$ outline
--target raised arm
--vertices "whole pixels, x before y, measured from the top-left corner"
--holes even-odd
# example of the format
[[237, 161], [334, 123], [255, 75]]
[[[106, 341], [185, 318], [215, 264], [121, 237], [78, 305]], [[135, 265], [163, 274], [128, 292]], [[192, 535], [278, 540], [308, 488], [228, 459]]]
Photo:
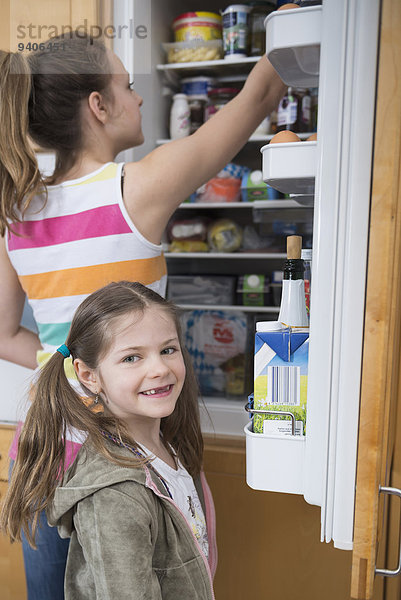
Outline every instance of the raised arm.
[[164, 229], [169, 218], [179, 204], [201, 185], [218, 173], [239, 151], [259, 124], [270, 112], [276, 108], [286, 88], [265, 55], [258, 62], [249, 75], [241, 92], [203, 125], [192, 135], [169, 143], [157, 148], [140, 161], [127, 164], [124, 197], [128, 212], [141, 233], [154, 243], [159, 243]]
[[25, 299], [25, 294], [21, 286], [15, 271], [12, 266], [8, 257], [5, 246], [4, 238], [0, 238], [0, 279], [1, 283], [0, 292], [0, 358], [33, 369], [36, 367], [36, 351], [40, 349], [41, 345], [38, 336], [34, 333], [20, 325]]

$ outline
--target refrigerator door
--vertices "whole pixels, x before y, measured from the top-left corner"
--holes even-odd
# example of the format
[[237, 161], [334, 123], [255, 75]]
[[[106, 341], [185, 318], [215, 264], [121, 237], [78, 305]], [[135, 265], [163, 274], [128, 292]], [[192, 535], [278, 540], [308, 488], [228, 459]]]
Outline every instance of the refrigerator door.
[[308, 404], [308, 434], [306, 442], [305, 487], [304, 496], [307, 501], [321, 506], [322, 540], [333, 541], [337, 548], [352, 549], [356, 465], [366, 274], [376, 76], [376, 68], [380, 1], [376, 0], [367, 3], [362, 0], [325, 0], [323, 4], [318, 127], [318, 160], [315, 190], [314, 237], [313, 253]]

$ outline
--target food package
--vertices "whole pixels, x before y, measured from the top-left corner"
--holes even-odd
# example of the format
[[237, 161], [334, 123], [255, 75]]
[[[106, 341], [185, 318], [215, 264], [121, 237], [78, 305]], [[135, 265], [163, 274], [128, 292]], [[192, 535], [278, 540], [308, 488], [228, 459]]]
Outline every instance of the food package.
[[179, 253], [184, 252], [209, 252], [209, 247], [207, 243], [202, 241], [192, 240], [186, 240], [178, 241], [180, 240], [175, 240], [170, 243], [169, 248], [169, 252], [175, 252]]
[[240, 248], [243, 236], [242, 228], [235, 222], [229, 219], [220, 219], [215, 221], [209, 226], [207, 236], [208, 242], [211, 250], [217, 252], [234, 252]]
[[233, 276], [209, 275], [169, 275], [168, 282], [167, 297], [170, 301], [182, 304], [186, 304], [227, 305], [233, 304], [235, 283], [236, 278]]
[[207, 230], [208, 220], [201, 217], [186, 219], [171, 219], [167, 227], [167, 234], [170, 242], [175, 241], [205, 241], [207, 236]]
[[246, 314], [239, 312], [193, 310], [184, 312], [181, 318], [184, 335], [184, 343], [190, 354], [199, 383], [202, 395], [208, 396], [229, 394], [245, 394], [244, 384], [246, 372], [246, 360], [248, 345], [248, 323]]
[[205, 188], [200, 201], [213, 203], [224, 202], [238, 202], [240, 199], [240, 193], [241, 179], [234, 177], [214, 177], [206, 183]]

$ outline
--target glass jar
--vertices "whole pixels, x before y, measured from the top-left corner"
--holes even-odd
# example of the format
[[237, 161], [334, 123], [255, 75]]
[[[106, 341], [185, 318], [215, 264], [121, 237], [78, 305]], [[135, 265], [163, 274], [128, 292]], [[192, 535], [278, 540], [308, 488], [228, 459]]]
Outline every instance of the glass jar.
[[222, 87], [220, 88], [212, 88], [208, 93], [208, 105], [206, 111], [206, 115], [205, 120], [209, 119], [214, 114], [224, 106], [232, 99], [233, 99], [240, 90], [237, 88]]
[[260, 56], [265, 54], [266, 50], [266, 32], [264, 22], [267, 16], [272, 12], [276, 10], [276, 3], [271, 1], [253, 1], [248, 3], [252, 10], [250, 14], [250, 56]]

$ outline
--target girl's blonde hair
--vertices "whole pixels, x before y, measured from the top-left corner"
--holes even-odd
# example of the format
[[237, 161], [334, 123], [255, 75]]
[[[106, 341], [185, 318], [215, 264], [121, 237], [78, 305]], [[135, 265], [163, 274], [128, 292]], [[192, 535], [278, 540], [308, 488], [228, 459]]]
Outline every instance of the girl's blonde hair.
[[[133, 455], [123, 457], [113, 450], [102, 431], [114, 434], [124, 443], [136, 446], [136, 442], [130, 437], [122, 421], [112, 415], [105, 404], [103, 412], [94, 412], [70, 384], [64, 371], [64, 357], [56, 351], [43, 368], [35, 385], [32, 402], [19, 439], [18, 452], [9, 487], [1, 513], [0, 526], [12, 540], [20, 540], [21, 527], [33, 547], [40, 512], [48, 506], [63, 475], [66, 458], [65, 442], [68, 430], [75, 428], [87, 434], [87, 441], [102, 455], [114, 463], [125, 466], [140, 466], [144, 461]], [[116, 319], [129, 313], [142, 313], [149, 307], [158, 307], [169, 315], [176, 326], [187, 374], [173, 414], [160, 420], [164, 443], [173, 447], [179, 459], [192, 476], [198, 476], [202, 466], [203, 447], [198, 404], [198, 387], [189, 356], [182, 342], [182, 335], [177, 308], [153, 291], [139, 283], [123, 281], [117, 283], [113, 282], [93, 293], [82, 302], [75, 313], [66, 342], [73, 360], [79, 358], [91, 369], [96, 369], [111, 345], [113, 328]]]
[[[106, 49], [103, 43], [81, 32], [77, 33], [71, 32], [50, 40], [44, 44], [44, 49], [30, 53], [27, 57], [19, 53], [0, 51], [0, 235], [4, 236], [8, 223], [20, 222], [34, 195], [44, 192], [44, 202], [46, 198], [46, 184], [51, 185], [72, 167], [82, 146], [81, 103], [93, 91], [102, 92], [106, 97], [111, 75]], [[52, 176], [44, 180], [39, 171], [37, 161], [29, 138], [41, 147], [56, 152], [56, 167]]]

